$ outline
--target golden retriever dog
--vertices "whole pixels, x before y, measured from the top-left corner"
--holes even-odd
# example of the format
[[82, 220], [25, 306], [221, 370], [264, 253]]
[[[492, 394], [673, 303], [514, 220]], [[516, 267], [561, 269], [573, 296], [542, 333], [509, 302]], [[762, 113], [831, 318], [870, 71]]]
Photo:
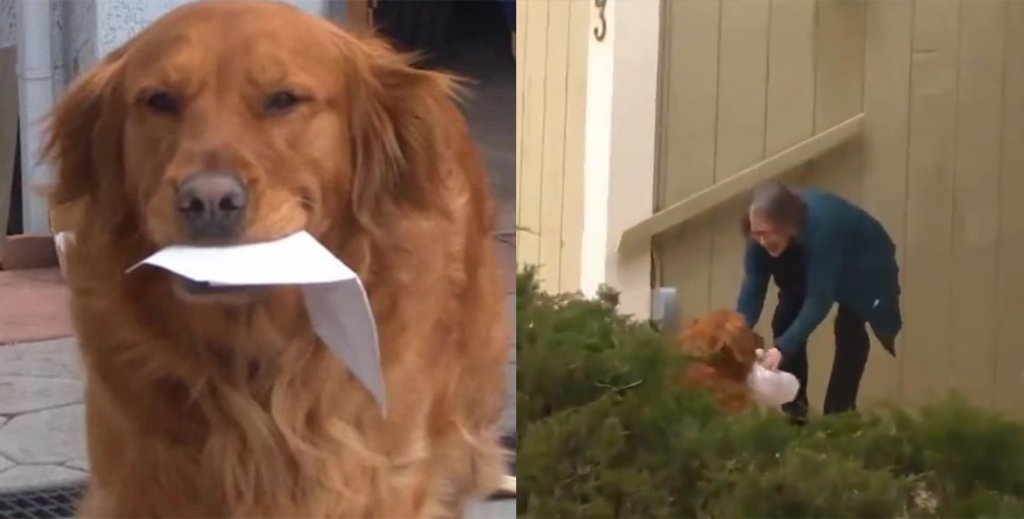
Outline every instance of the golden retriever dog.
[[[86, 375], [87, 442], [92, 479], [78, 514], [89, 517], [210, 517], [371, 518], [459, 517], [471, 498], [486, 496], [498, 485], [505, 467], [498, 437], [507, 350], [502, 291], [492, 242], [493, 210], [483, 167], [455, 98], [456, 81], [447, 75], [418, 69], [376, 36], [352, 34], [285, 4], [224, 1], [189, 4], [166, 15], [109, 55], [76, 82], [54, 110], [49, 155], [59, 168], [52, 203], [81, 200], [86, 208], [67, 259], [72, 308]], [[369, 294], [379, 333], [389, 412], [383, 418], [370, 394], [315, 335], [296, 287], [238, 290], [202, 288], [158, 269], [124, 270], [169, 244], [234, 244], [270, 240], [306, 229], [359, 274]]]
[[751, 404], [751, 392], [747, 379], [757, 361], [757, 350], [762, 344], [761, 338], [745, 325], [743, 318], [739, 313], [729, 310], [719, 310], [694, 320], [678, 337], [677, 343], [680, 350], [695, 359], [685, 373], [684, 380], [689, 386], [709, 389], [720, 407], [727, 412], [734, 413], [746, 410]]

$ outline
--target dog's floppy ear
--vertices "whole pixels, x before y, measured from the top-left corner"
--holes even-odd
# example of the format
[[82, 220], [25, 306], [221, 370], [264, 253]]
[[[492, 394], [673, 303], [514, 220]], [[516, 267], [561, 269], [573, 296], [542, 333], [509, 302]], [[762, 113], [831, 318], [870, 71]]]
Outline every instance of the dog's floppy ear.
[[741, 318], [734, 318], [725, 322], [722, 329], [721, 340], [721, 349], [727, 351], [730, 356], [738, 362], [745, 365], [752, 364], [756, 359], [757, 336], [752, 330], [748, 329]]
[[676, 343], [680, 351], [685, 354], [700, 359], [705, 359], [716, 353], [717, 349], [716, 339], [713, 330], [709, 330], [701, 319], [693, 319], [691, 323], [677, 336]]
[[[119, 80], [124, 47], [110, 54], [92, 69], [77, 79], [50, 113], [48, 140], [44, 148], [44, 156], [57, 164], [56, 182], [50, 193], [50, 204], [58, 205], [89, 196], [94, 203], [110, 206], [120, 203], [118, 197], [112, 196], [122, 185], [121, 149], [125, 108], [123, 99], [118, 99], [116, 90]], [[114, 213], [111, 206], [106, 214]]]
[[742, 362], [741, 348], [742, 328], [731, 322], [724, 322], [721, 328], [716, 335], [716, 350], [720, 353], [725, 353], [732, 357], [736, 361]]
[[395, 51], [383, 40], [373, 35], [356, 37], [345, 34], [343, 38], [352, 67], [351, 98], [353, 167], [352, 192], [352, 208], [357, 219], [364, 225], [372, 228], [383, 210], [442, 210], [438, 190], [442, 188], [441, 156], [445, 153], [453, 139], [453, 112], [459, 109], [454, 105], [460, 90], [460, 80], [448, 74], [414, 68], [414, 57]]

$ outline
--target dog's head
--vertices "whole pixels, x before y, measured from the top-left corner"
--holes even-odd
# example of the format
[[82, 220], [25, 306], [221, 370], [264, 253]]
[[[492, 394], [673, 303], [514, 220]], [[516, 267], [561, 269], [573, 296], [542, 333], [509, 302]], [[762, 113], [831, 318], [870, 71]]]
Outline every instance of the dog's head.
[[727, 310], [720, 310], [708, 314], [691, 322], [679, 337], [678, 344], [683, 352], [696, 358], [722, 375], [737, 382], [743, 382], [757, 360], [757, 349], [762, 347], [762, 340], [757, 334], [747, 327], [742, 316], [735, 311]]
[[319, 238], [379, 231], [390, 215], [436, 209], [444, 183], [437, 166], [448, 145], [445, 125], [437, 123], [451, 111], [454, 79], [443, 74], [417, 69], [403, 56], [372, 35], [358, 36], [290, 6], [279, 3], [219, 1], [186, 5], [164, 16], [107, 57], [73, 85], [52, 114], [49, 155], [57, 161], [59, 173], [51, 200], [57, 204], [88, 198], [90, 225], [102, 226], [105, 233], [143, 240], [151, 250], [173, 244], [229, 244], [271, 240], [305, 229]]

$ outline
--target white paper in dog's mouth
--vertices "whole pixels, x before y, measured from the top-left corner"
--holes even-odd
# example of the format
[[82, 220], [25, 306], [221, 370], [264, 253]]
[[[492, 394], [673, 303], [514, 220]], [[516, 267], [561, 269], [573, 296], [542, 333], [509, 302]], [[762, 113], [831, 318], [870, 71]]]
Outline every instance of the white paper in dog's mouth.
[[383, 415], [387, 409], [376, 326], [364, 287], [356, 274], [308, 233], [302, 231], [278, 240], [234, 246], [201, 247], [197, 246], [173, 246], [160, 250], [127, 270], [127, 273], [145, 264], [159, 267], [196, 282], [222, 287], [245, 286], [300, 285], [305, 305], [314, 330], [331, 351], [344, 362], [355, 377], [371, 392]]

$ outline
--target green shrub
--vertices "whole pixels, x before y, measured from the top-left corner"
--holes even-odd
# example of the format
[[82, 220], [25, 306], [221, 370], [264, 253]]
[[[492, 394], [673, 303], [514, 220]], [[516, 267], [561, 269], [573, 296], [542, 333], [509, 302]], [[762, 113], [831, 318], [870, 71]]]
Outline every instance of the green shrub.
[[814, 418], [804, 427], [793, 427], [777, 413], [751, 412], [729, 417], [720, 412], [706, 393], [682, 387], [680, 374], [688, 360], [677, 355], [653, 326], [617, 315], [614, 293], [607, 291], [595, 301], [572, 295], [552, 295], [540, 291], [532, 268], [517, 278], [517, 375], [519, 516], [540, 518], [564, 518], [899, 517], [1024, 517], [1024, 427], [1019, 423], [973, 407], [954, 395], [912, 414], [894, 407], [864, 413]]
[[708, 485], [710, 496], [707, 503], [707, 514], [713, 517], [814, 518], [870, 518], [904, 516], [912, 489], [911, 482], [887, 470], [872, 470], [859, 460], [832, 455], [826, 451], [817, 451], [797, 447], [787, 451], [772, 465], [750, 464], [722, 473]]

